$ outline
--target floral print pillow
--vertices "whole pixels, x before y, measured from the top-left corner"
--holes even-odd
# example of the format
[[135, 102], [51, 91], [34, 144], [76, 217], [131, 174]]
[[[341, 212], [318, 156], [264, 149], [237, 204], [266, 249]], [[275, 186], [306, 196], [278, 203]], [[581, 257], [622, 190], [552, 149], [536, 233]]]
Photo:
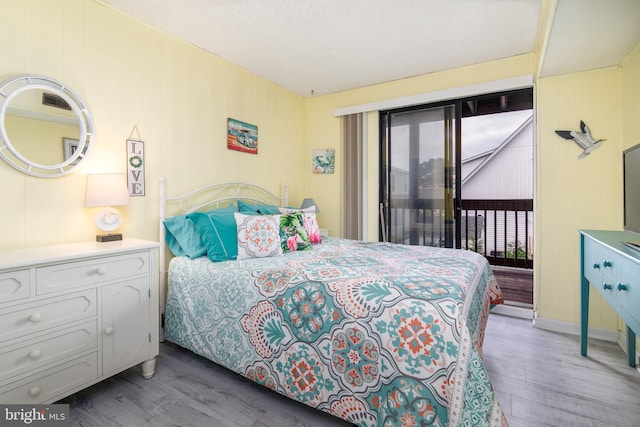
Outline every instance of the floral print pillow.
[[281, 247], [283, 252], [309, 250], [311, 249], [311, 242], [304, 225], [304, 218], [302, 212], [297, 212], [293, 213], [280, 215], [280, 233]]
[[311, 244], [317, 244], [322, 243], [320, 232], [315, 213], [315, 206], [311, 206], [304, 209], [279, 208], [279, 212], [282, 214], [289, 214], [298, 212], [303, 214], [303, 225], [310, 240]]

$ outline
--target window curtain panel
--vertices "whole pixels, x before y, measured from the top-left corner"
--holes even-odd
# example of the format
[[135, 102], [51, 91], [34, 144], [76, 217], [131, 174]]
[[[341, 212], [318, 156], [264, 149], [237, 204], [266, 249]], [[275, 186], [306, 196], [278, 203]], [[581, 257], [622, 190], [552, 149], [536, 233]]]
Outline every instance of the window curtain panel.
[[363, 240], [363, 162], [363, 113], [359, 113], [342, 116], [341, 121], [342, 135], [343, 171], [342, 230], [343, 237], [350, 239]]

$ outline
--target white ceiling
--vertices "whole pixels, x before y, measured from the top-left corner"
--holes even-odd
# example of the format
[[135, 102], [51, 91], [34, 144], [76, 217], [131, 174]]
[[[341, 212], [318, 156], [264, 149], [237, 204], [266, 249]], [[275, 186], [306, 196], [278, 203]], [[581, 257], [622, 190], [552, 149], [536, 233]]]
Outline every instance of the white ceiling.
[[540, 15], [547, 3], [558, 8], [548, 8], [554, 17], [545, 48], [542, 75], [547, 76], [616, 65], [622, 61], [640, 39], [640, 0], [268, 0], [99, 0], [104, 3], [214, 54], [304, 97], [316, 96], [532, 52], [535, 48], [538, 31], [545, 32]]

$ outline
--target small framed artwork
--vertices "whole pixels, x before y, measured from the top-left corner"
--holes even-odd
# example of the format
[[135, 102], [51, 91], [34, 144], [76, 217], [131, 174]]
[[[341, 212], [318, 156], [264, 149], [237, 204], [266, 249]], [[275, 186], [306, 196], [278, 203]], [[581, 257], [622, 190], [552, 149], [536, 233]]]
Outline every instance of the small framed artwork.
[[313, 150], [312, 163], [312, 169], [314, 174], [334, 174], [335, 153], [335, 149], [317, 149]]
[[[73, 156], [79, 145], [79, 140], [71, 138], [64, 137], [62, 138], [63, 148], [63, 155], [65, 161]], [[85, 155], [87, 148], [86, 145], [82, 153]], [[77, 158], [73, 163], [77, 163], [81, 158]]]
[[228, 149], [244, 152], [252, 154], [257, 154], [258, 150], [258, 128], [259, 127], [230, 118], [228, 120], [228, 126], [227, 143]]

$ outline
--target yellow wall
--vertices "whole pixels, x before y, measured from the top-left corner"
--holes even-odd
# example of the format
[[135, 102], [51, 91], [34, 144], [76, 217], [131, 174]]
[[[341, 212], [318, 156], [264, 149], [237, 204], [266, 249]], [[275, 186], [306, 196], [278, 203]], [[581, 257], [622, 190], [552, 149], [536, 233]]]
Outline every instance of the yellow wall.
[[[575, 323], [579, 320], [579, 229], [622, 229], [622, 188], [620, 116], [620, 68], [613, 67], [592, 71], [540, 79], [537, 84], [537, 135], [536, 202], [535, 207], [536, 244], [535, 255], [536, 305], [539, 317]], [[557, 136], [553, 131], [561, 129], [579, 129], [580, 119], [587, 124], [596, 138], [608, 138], [601, 147], [582, 160], [576, 158], [583, 151], [574, 143]], [[616, 318], [600, 297], [594, 291], [590, 311], [591, 325], [615, 330], [617, 323]]]
[[[67, 84], [84, 100], [92, 113], [96, 129], [95, 150], [80, 171], [62, 178], [44, 179], [26, 176], [0, 161], [0, 219], [1, 229], [0, 250], [91, 239], [98, 232], [93, 221], [95, 210], [83, 208], [86, 174], [98, 172], [126, 172], [125, 142], [136, 125], [140, 138], [145, 142], [146, 196], [133, 198], [129, 206], [121, 208], [125, 218], [121, 231], [127, 236], [157, 240], [158, 234], [159, 176], [167, 176], [167, 193], [174, 195], [207, 183], [241, 180], [258, 183], [279, 194], [283, 184], [289, 184], [291, 204], [298, 204], [307, 196], [304, 175], [311, 157], [304, 151], [305, 100], [240, 68], [91, 0], [0, 0], [0, 15], [7, 17], [0, 28], [0, 81], [19, 74], [37, 74], [53, 78]], [[258, 156], [226, 149], [226, 125], [228, 116], [256, 125], [259, 130]]]
[[[621, 229], [623, 224], [622, 150], [640, 142], [640, 43], [620, 66], [542, 79], [537, 82], [537, 135], [536, 266], [536, 306], [540, 317], [574, 323], [579, 320], [579, 245], [577, 229]], [[566, 128], [572, 124], [576, 130], [580, 120], [585, 120], [596, 138], [608, 138], [601, 147], [583, 160], [574, 158], [581, 152], [573, 143], [560, 139], [553, 134], [553, 130]], [[591, 292], [590, 325], [606, 329], [624, 329], [613, 311], [596, 292]]]

